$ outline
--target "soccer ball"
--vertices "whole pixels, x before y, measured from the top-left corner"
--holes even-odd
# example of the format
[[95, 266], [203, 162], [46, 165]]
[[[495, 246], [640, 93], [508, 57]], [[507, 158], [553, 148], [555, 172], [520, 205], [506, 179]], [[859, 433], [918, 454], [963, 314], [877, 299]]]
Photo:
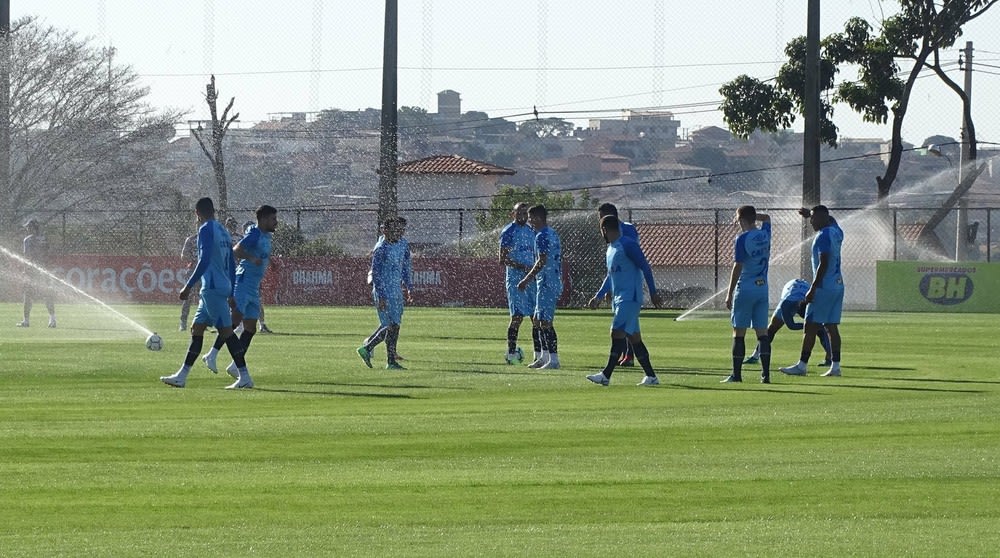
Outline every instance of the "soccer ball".
[[160, 351], [163, 347], [163, 341], [161, 337], [155, 333], [153, 333], [146, 339], [145, 344], [146, 348], [151, 351]]
[[524, 357], [523, 351], [520, 347], [517, 347], [514, 353], [507, 354], [505, 358], [508, 365], [509, 364], [518, 364], [522, 362]]

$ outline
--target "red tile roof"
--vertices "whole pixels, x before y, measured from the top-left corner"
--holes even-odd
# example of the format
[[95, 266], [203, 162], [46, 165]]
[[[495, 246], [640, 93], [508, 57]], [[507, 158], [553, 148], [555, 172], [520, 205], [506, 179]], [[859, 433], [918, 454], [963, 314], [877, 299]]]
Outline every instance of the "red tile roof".
[[421, 159], [400, 163], [396, 171], [401, 174], [453, 174], [476, 175], [511, 175], [516, 174], [514, 170], [466, 158], [459, 155], [437, 155]]
[[[651, 266], [712, 266], [716, 265], [715, 256], [717, 250], [716, 228], [715, 224], [637, 224], [641, 246]], [[718, 249], [722, 266], [729, 263], [732, 239], [738, 234], [738, 227], [734, 224], [719, 226]]]

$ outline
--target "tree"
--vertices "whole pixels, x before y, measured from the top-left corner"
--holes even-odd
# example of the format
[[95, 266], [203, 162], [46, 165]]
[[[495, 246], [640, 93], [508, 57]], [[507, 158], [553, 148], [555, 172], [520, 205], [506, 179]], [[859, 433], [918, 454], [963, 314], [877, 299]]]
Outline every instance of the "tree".
[[523, 135], [534, 138], [540, 138], [569, 136], [575, 128], [574, 123], [557, 118], [551, 117], [524, 121], [518, 128]]
[[583, 192], [577, 200], [572, 193], [559, 193], [546, 190], [539, 186], [533, 187], [528, 186], [520, 187], [504, 185], [492, 196], [490, 205], [485, 212], [476, 214], [476, 220], [480, 231], [488, 231], [497, 230], [510, 221], [510, 214], [515, 204], [521, 202], [525, 202], [531, 205], [543, 204], [549, 210], [583, 209], [596, 207], [598, 203], [596, 199], [591, 197], [588, 192]]
[[218, 92], [215, 86], [215, 76], [211, 74], [210, 81], [206, 86], [206, 94], [205, 98], [209, 108], [211, 120], [211, 152], [201, 137], [202, 133], [199, 126], [199, 130], [191, 130], [193, 135], [204, 153], [212, 165], [218, 188], [218, 199], [217, 209], [224, 215], [228, 210], [228, 190], [225, 171], [223, 144], [224, 137], [233, 122], [237, 120], [239, 116], [238, 112], [229, 117], [229, 112], [234, 105], [235, 97], [231, 98], [220, 118], [217, 109]]
[[182, 115], [177, 112], [156, 112], [144, 100], [148, 93], [131, 67], [114, 63], [114, 49], [97, 49], [70, 32], [43, 25], [28, 16], [11, 23], [10, 50], [3, 58], [9, 61], [10, 91], [10, 178], [0, 195], [0, 230], [11, 231], [32, 213], [59, 211], [68, 208], [107, 208], [148, 207], [165, 186], [154, 177], [155, 161], [162, 160], [169, 138], [173, 136], [173, 125]]
[[[941, 65], [941, 49], [951, 48], [960, 36], [964, 25], [982, 15], [999, 0], [898, 0], [900, 11], [882, 22], [878, 34], [868, 22], [860, 18], [852, 18], [845, 25], [843, 32], [828, 36], [822, 41], [821, 90], [834, 90], [834, 78], [842, 65], [855, 65], [858, 69], [858, 79], [837, 85], [832, 102], [843, 102], [869, 122], [884, 124], [891, 120], [891, 139], [890, 156], [883, 176], [876, 176], [878, 200], [883, 200], [889, 195], [902, 159], [902, 127], [915, 82], [922, 71], [930, 69], [963, 100], [963, 117], [972, 160], [976, 157], [975, 132], [968, 99], [961, 87], [947, 76]], [[784, 51], [789, 59], [782, 67], [772, 85], [743, 74], [719, 89], [724, 98], [721, 106], [726, 121], [735, 135], [746, 138], [756, 129], [771, 131], [790, 127], [796, 114], [802, 112], [805, 80], [805, 39], [801, 37], [790, 42]], [[833, 146], [837, 144], [837, 129], [832, 120], [832, 104], [821, 102], [821, 140]], [[912, 66], [901, 75], [897, 60], [911, 60]]]

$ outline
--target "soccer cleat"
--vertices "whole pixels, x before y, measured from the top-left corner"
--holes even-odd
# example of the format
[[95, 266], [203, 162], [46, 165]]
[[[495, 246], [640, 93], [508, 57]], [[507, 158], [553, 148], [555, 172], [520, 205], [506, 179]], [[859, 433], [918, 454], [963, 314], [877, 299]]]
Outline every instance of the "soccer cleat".
[[639, 386], [652, 386], [659, 385], [660, 383], [657, 377], [653, 376], [644, 376], [643, 380], [636, 385]]
[[796, 364], [786, 367], [778, 368], [781, 372], [787, 375], [804, 376], [806, 375], [807, 371], [806, 367], [800, 366], [797, 362]]
[[213, 374], [218, 374], [217, 361], [217, 354], [210, 352], [202, 356], [201, 359]]
[[743, 362], [743, 364], [755, 364], [759, 362], [759, 356], [750, 355]]
[[180, 377], [176, 372], [174, 375], [160, 377], [161, 382], [172, 387], [183, 388], [185, 387], [185, 379]]
[[228, 390], [247, 389], [251, 389], [255, 386], [252, 380], [248, 375], [242, 380], [238, 379], [233, 383], [224, 388]]
[[397, 362], [389, 362], [391, 363], [387, 363], [386, 368], [388, 370], [406, 370], [406, 368], [401, 365]]
[[371, 353], [366, 347], [362, 346], [357, 349], [357, 353], [363, 361], [367, 367], [372, 368], [371, 359]]
[[50, 328], [56, 328], [57, 326], [55, 318], [50, 317], [47, 327]]
[[227, 374], [233, 378], [237, 380], [239, 376], [237, 367], [235, 362], [231, 362], [226, 369]]
[[618, 366], [627, 367], [634, 367], [634, 359], [632, 358], [627, 357], [623, 356], [620, 360], [618, 364]]
[[841, 375], [841, 369], [839, 368], [832, 368], [832, 366], [829, 370], [821, 375], [823, 377], [840, 377]]
[[529, 368], [541, 368], [548, 363], [548, 359], [543, 359], [541, 356], [531, 363], [526, 366]]
[[761, 379], [761, 383], [764, 384], [770, 384], [770, 378], [769, 374], [762, 374]]
[[15, 327], [25, 328], [30, 327], [30, 324], [28, 320], [21, 320], [23, 321], [17, 323]]
[[826, 359], [818, 364], [818, 366], [830, 366], [832, 365], [832, 361], [830, 358], [826, 358]]
[[186, 324], [184, 320], [181, 320], [179, 324], [179, 329], [177, 330], [182, 332], [187, 330], [187, 328]]
[[739, 376], [734, 375], [730, 375], [723, 380], [719, 383], [741, 383], [743, 379]]
[[262, 322], [259, 325], [259, 332], [265, 334], [273, 334], [273, 332], [269, 327], [268, 329], [267, 325]]
[[551, 359], [542, 365], [537, 367], [539, 369], [560, 369], [560, 364], [558, 360]]
[[586, 376], [586, 379], [596, 384], [603, 386], [608, 386], [611, 380], [603, 374], [603, 371], [598, 373]]

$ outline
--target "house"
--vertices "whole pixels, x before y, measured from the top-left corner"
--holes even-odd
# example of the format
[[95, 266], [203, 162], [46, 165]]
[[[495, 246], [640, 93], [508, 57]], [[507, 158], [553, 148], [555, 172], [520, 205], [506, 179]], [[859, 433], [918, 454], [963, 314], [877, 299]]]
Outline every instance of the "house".
[[474, 216], [459, 210], [488, 206], [499, 185], [508, 177], [515, 174], [514, 170], [456, 155], [435, 155], [429, 157], [400, 163], [397, 168], [397, 184], [399, 213], [408, 219], [407, 238], [414, 245], [437, 245], [454, 242], [477, 233]]

